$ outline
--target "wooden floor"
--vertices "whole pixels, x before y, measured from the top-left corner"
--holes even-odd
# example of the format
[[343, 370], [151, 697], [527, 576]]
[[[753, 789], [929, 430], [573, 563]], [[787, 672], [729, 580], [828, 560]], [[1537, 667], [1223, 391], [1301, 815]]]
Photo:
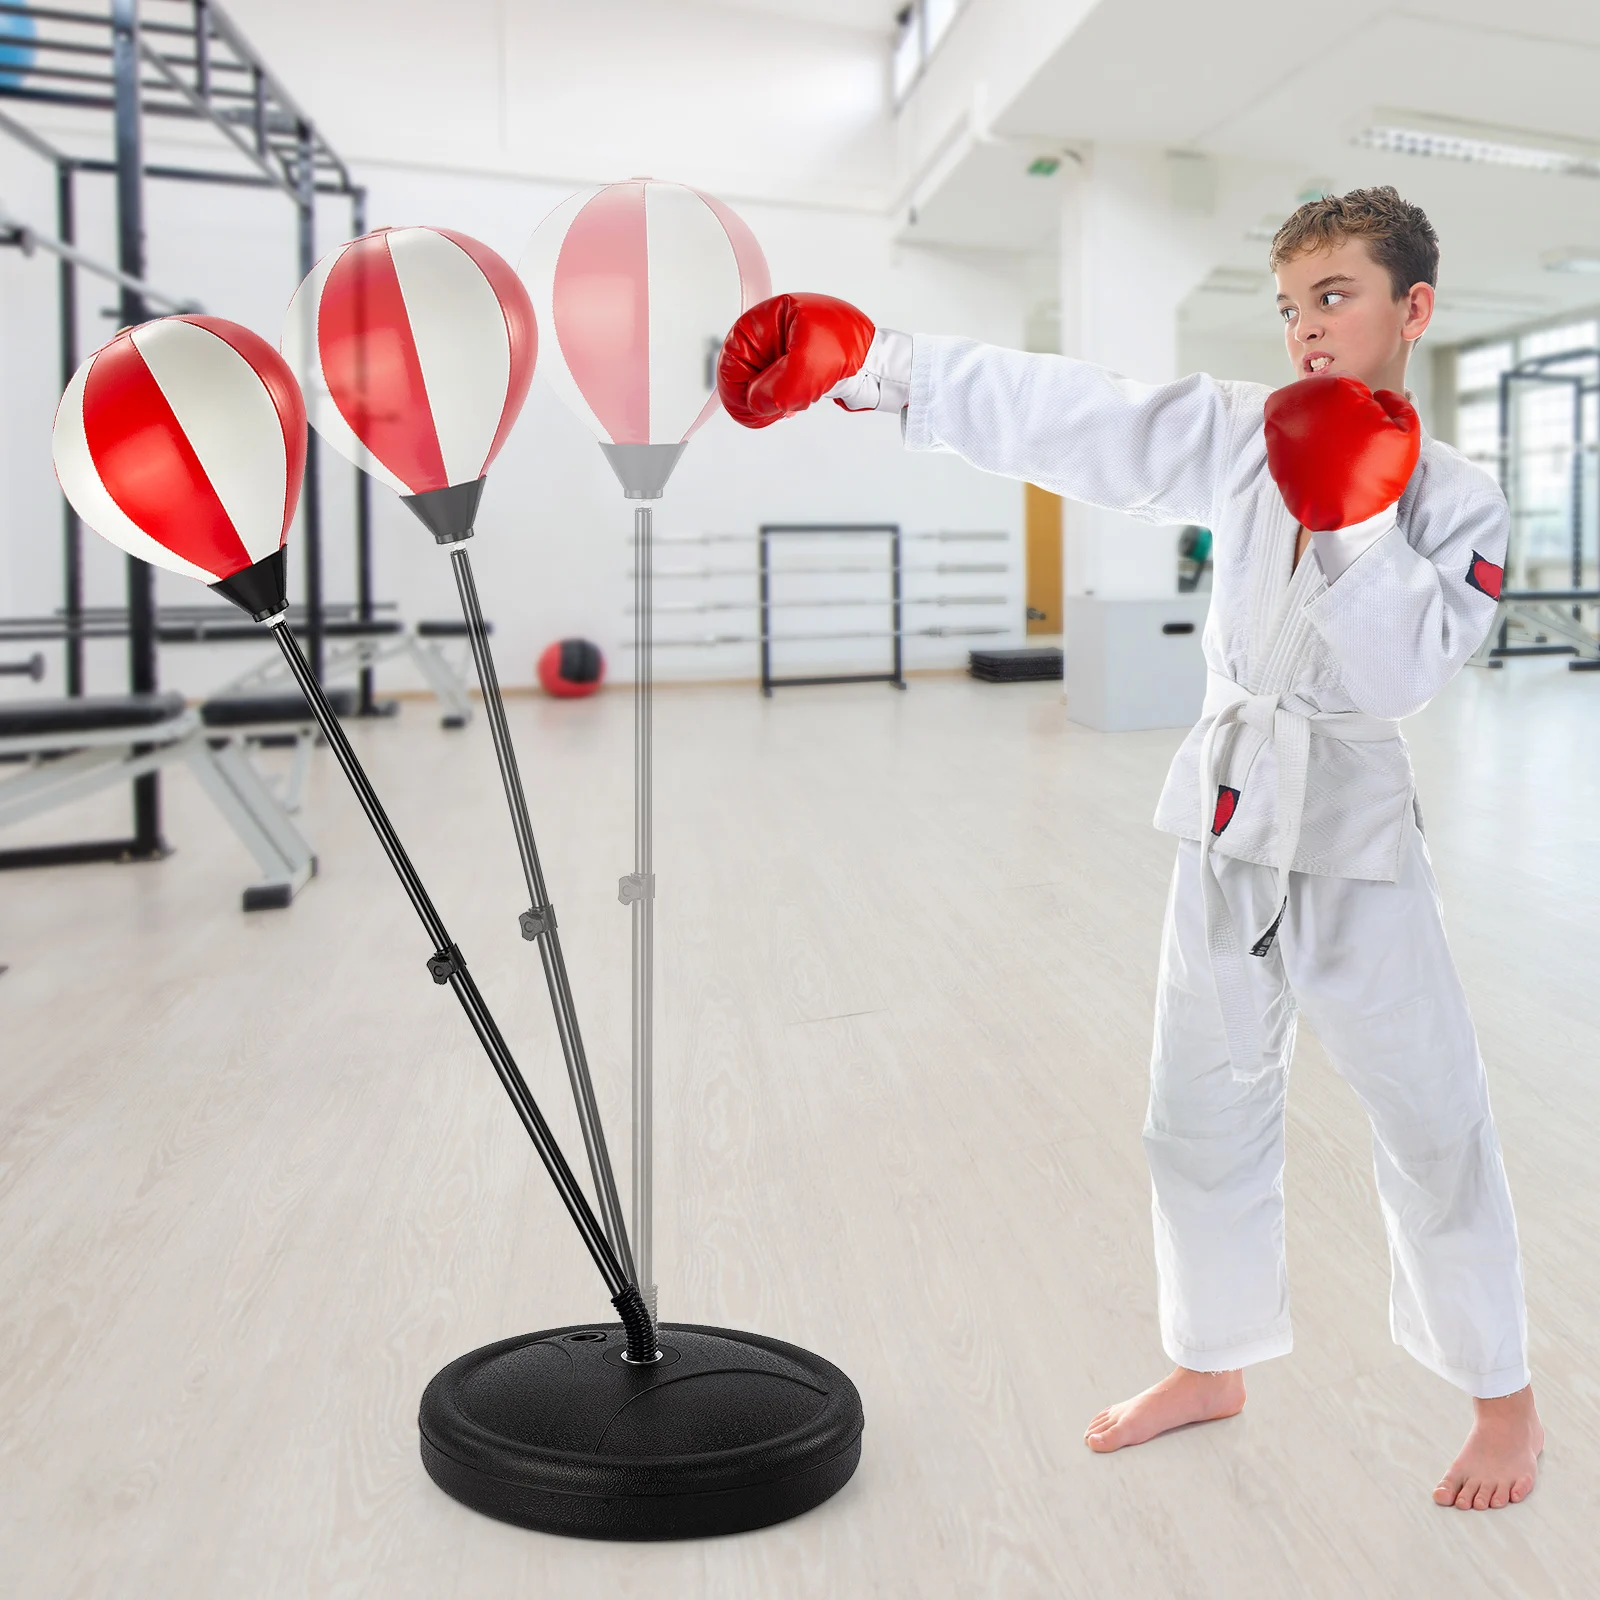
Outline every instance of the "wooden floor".
[[[1595, 1596], [1600, 1505], [1600, 680], [1536, 662], [1463, 678], [1410, 729], [1454, 943], [1481, 1029], [1524, 1239], [1537, 1390], [1551, 1437], [1540, 1487], [1527, 1505], [1484, 1516], [1435, 1509], [1427, 1492], [1461, 1440], [1468, 1402], [1395, 1349], [1386, 1334], [1386, 1258], [1360, 1111], [1309, 1036], [1297, 1061], [1288, 1180], [1297, 1351], [1254, 1371], [1243, 1417], [1100, 1459], [1079, 1441], [1091, 1413], [1160, 1375], [1141, 1126], [1160, 915], [1174, 845], [1148, 825], [1175, 733], [1102, 736], [1068, 723], [1055, 686], [920, 680], [910, 689], [702, 690], [660, 694], [659, 1269], [663, 1315], [763, 1330], [824, 1352], [857, 1380], [869, 1418], [861, 1470], [835, 1501], [789, 1526], [718, 1542], [621, 1548], [565, 1542], [488, 1522], [435, 1491], [417, 1459], [416, 1402], [431, 1373], [463, 1350], [515, 1332], [605, 1314], [602, 1291], [449, 993], [428, 981], [425, 941], [326, 752], [319, 752], [304, 813], [324, 870], [288, 912], [242, 916], [236, 902], [250, 865], [186, 774], [167, 784], [173, 858], [158, 866], [66, 868], [0, 880], [0, 1591], [11, 1597], [721, 1597], [1354, 1597]], [[355, 733], [363, 755], [569, 1150], [580, 1153], [535, 954], [516, 934], [523, 897], [483, 724], [448, 735], [420, 703]], [[582, 705], [519, 700], [511, 713], [613, 1142], [625, 1151], [628, 923], [615, 881], [631, 864], [630, 699], [618, 693]], [[118, 822], [114, 806], [46, 819], [56, 833]]]

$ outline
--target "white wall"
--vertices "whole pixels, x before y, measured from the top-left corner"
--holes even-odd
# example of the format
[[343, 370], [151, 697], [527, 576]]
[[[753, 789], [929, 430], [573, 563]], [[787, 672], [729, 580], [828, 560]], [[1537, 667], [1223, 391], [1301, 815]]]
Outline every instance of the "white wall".
[[866, 0], [798, 18], [775, 8], [688, 0], [340, 0], [230, 0], [228, 12], [345, 155], [369, 167], [375, 162], [499, 172], [564, 181], [610, 181], [642, 173], [703, 185], [729, 198], [777, 198], [879, 211], [887, 204], [891, 154], [887, 55], [894, 7], [890, 0]]
[[1282, 340], [1222, 331], [1186, 329], [1180, 321], [1178, 343], [1179, 375], [1203, 372], [1220, 379], [1266, 384], [1274, 388], [1292, 380], [1293, 376]]
[[[1227, 265], [1247, 227], [1287, 184], [1281, 171], [1239, 163], [1212, 163], [1139, 146], [1097, 143], [1064, 166], [1060, 256], [1061, 348], [1142, 383], [1165, 383], [1211, 362], [1188, 360], [1183, 349], [1185, 304], [1214, 268]], [[1071, 503], [1066, 516], [1065, 589], [1069, 595], [1134, 598], [1171, 594], [1176, 585], [1175, 527], [1157, 527], [1114, 511]], [[1269, 364], [1254, 337], [1244, 352], [1207, 351], [1231, 368], [1243, 361], [1265, 372]], [[1263, 322], [1271, 334], [1271, 299], [1264, 303]], [[1275, 367], [1270, 381], [1282, 382]]]
[[[1180, 321], [1178, 346], [1180, 374], [1204, 372], [1219, 378], [1281, 386], [1294, 378], [1282, 340], [1236, 331], [1185, 328]], [[1425, 427], [1433, 429], [1433, 365], [1427, 337], [1415, 350], [1408, 366], [1407, 385]]]

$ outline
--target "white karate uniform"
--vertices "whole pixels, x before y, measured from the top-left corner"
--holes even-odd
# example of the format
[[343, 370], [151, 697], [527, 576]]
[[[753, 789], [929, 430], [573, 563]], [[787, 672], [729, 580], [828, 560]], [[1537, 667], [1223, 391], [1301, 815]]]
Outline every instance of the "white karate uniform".
[[1302, 1009], [1372, 1119], [1377, 1182], [1392, 1260], [1391, 1330], [1396, 1341], [1436, 1373], [1479, 1397], [1510, 1394], [1528, 1383], [1524, 1301], [1515, 1223], [1474, 1030], [1448, 948], [1399, 720], [1422, 708], [1456, 673], [1490, 628], [1509, 526], [1506, 502], [1493, 478], [1428, 436], [1397, 513], [1341, 535], [1321, 535], [1296, 569], [1297, 524], [1267, 470], [1262, 417], [1268, 388], [1195, 376], [1162, 387], [1133, 383], [1084, 362], [989, 348], [964, 339], [886, 334], [873, 349], [892, 398], [895, 355], [911, 357], [902, 426], [909, 449], [954, 451], [978, 466], [1153, 522], [1201, 524], [1213, 530], [1214, 581], [1202, 644], [1210, 678], [1204, 713], [1174, 758], [1154, 821], [1181, 841], [1166, 915], [1147, 1127], [1163, 1344], [1184, 1367], [1223, 1371], [1286, 1352], [1291, 1346], [1283, 1226], [1284, 1103], [1297, 1011]]

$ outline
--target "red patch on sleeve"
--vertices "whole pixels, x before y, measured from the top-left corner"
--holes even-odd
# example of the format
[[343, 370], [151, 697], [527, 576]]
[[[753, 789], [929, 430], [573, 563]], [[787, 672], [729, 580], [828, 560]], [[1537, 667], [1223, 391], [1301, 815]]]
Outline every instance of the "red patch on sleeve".
[[1225, 829], [1235, 813], [1240, 794], [1238, 789], [1224, 785], [1219, 787], [1218, 796], [1212, 826], [1212, 835], [1220, 835]]
[[1473, 552], [1467, 578], [1469, 585], [1498, 601], [1502, 593], [1504, 569]]

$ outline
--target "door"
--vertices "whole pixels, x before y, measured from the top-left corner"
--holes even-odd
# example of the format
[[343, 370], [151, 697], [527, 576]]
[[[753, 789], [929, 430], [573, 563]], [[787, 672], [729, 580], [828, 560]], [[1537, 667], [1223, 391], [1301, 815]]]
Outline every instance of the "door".
[[1027, 634], [1060, 635], [1063, 631], [1063, 522], [1061, 497], [1027, 482], [1024, 486], [1025, 500], [1025, 537]]

